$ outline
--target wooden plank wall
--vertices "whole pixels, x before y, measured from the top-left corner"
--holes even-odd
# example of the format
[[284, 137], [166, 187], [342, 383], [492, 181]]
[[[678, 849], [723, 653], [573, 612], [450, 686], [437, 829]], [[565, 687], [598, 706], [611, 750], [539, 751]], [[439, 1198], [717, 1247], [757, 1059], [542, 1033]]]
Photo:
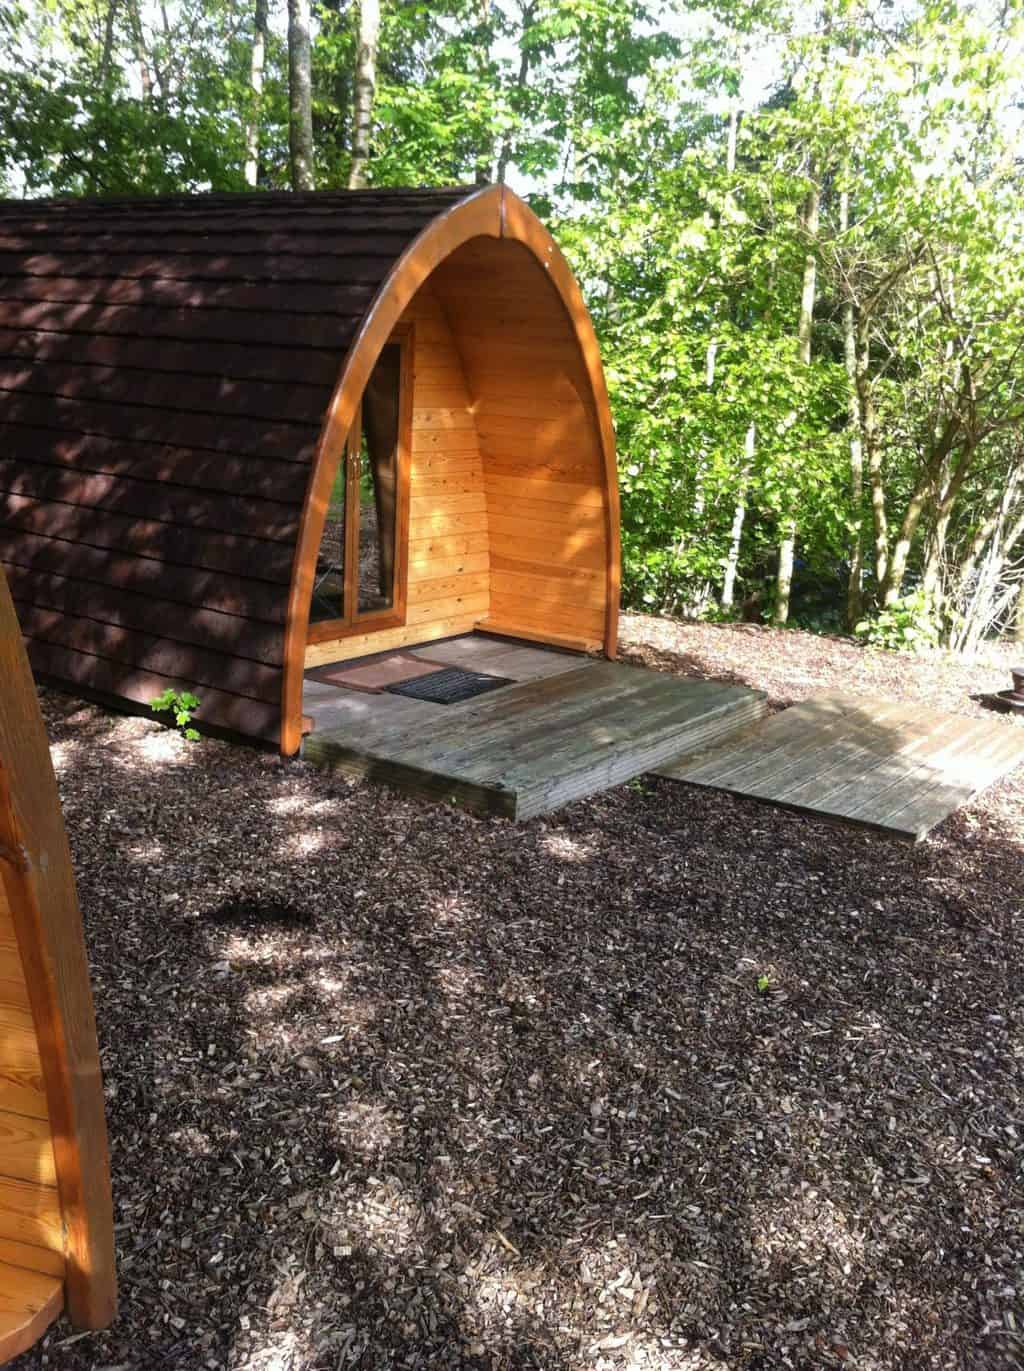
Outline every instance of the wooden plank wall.
[[62, 1220], [43, 1074], [22, 963], [0, 867], [0, 1261], [61, 1277], [64, 1270]]
[[335, 641], [309, 645], [305, 664], [312, 666], [471, 631], [478, 621], [488, 616], [490, 605], [489, 519], [478, 435], [460, 355], [436, 292], [429, 283], [419, 291], [402, 318], [414, 328], [414, 365], [410, 505], [409, 581], [405, 626], [352, 635]]
[[279, 733], [284, 630], [295, 543], [317, 438], [345, 353], [384, 277], [421, 230], [465, 196], [466, 190], [171, 197], [114, 201], [0, 202], [0, 562], [6, 569], [35, 670], [70, 683], [146, 703], [169, 685], [191, 687], [201, 698], [200, 720], [271, 740]]
[[571, 322], [545, 271], [528, 249], [510, 240], [475, 239], [453, 254], [432, 278], [455, 336], [468, 381], [482, 457], [490, 539], [491, 600], [487, 628], [599, 650], [604, 640], [608, 548], [603, 456], [589, 383]]

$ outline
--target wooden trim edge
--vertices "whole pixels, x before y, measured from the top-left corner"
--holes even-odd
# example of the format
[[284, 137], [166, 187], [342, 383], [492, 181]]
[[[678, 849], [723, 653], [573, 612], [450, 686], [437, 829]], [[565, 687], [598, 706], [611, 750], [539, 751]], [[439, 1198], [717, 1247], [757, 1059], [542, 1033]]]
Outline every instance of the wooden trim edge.
[[285, 756], [295, 755], [301, 744], [302, 687], [312, 583], [331, 487], [355, 410], [375, 362], [410, 301], [440, 262], [470, 239], [483, 236], [499, 238], [502, 232], [502, 187], [488, 186], [466, 197], [430, 223], [399, 258], [380, 287], [344, 359], [317, 444], [302, 513], [294, 558], [285, 628], [281, 710], [280, 751]]

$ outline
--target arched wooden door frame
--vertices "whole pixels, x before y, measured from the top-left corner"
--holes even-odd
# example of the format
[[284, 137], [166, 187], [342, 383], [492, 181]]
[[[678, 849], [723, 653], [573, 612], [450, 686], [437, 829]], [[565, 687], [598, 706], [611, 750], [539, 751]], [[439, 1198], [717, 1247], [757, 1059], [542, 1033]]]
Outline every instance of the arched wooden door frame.
[[303, 680], [310, 608], [315, 567], [336, 472], [359, 401], [376, 360], [409, 303], [438, 266], [457, 249], [476, 237], [507, 238], [524, 245], [547, 272], [573, 328], [590, 385], [604, 467], [604, 505], [607, 558], [606, 577], [605, 654], [615, 657], [621, 574], [620, 515], [614, 431], [596, 334], [576, 279], [550, 233], [522, 200], [503, 186], [483, 188], [437, 218], [417, 237], [388, 274], [347, 353], [330, 402], [313, 461], [294, 558], [285, 629], [280, 744], [282, 755], [293, 755], [301, 745]]

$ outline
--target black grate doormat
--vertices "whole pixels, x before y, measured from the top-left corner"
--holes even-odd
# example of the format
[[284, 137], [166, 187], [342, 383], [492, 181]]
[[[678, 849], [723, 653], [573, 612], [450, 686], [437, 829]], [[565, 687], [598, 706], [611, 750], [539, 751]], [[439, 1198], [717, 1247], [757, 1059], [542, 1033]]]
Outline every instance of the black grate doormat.
[[501, 687], [515, 683], [513, 679], [488, 675], [456, 667], [449, 667], [429, 674], [384, 687], [388, 692], [414, 699], [445, 705], [462, 702]]

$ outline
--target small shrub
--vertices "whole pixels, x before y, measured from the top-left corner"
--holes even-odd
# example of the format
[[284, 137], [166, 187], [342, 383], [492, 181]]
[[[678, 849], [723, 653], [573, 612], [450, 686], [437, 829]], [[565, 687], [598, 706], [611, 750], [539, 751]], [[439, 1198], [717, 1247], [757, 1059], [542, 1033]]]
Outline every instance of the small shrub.
[[897, 600], [891, 605], [883, 609], [872, 619], [862, 621], [855, 626], [855, 634], [869, 646], [895, 651], [921, 652], [938, 645], [940, 630], [930, 599], [923, 590], [917, 590]]
[[200, 706], [200, 699], [188, 691], [177, 691], [171, 687], [150, 701], [150, 708], [156, 713], [169, 712], [173, 714], [175, 724], [180, 730], [184, 738], [190, 741], [198, 741], [200, 737], [199, 731], [190, 725], [194, 713]]

